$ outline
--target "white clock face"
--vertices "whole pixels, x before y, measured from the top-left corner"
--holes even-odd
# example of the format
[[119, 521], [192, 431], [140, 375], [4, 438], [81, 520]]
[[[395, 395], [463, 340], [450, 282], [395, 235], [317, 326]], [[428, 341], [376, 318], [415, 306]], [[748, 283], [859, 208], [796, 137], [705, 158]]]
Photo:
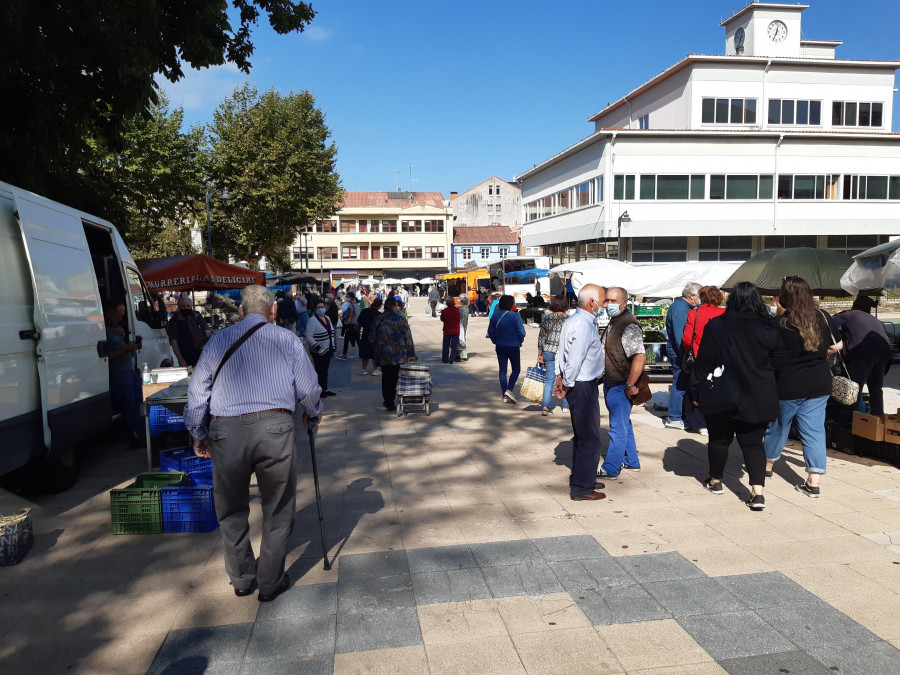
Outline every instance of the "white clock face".
[[787, 28], [785, 24], [778, 20], [774, 20], [768, 26], [768, 36], [770, 40], [777, 43], [781, 42], [786, 38], [787, 32]]

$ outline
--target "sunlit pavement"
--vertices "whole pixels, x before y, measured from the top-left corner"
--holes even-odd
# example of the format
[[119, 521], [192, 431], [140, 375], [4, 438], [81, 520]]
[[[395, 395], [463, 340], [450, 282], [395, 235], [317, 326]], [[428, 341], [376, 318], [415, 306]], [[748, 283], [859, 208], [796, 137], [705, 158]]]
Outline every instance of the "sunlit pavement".
[[[128, 484], [144, 466], [144, 454], [106, 441], [88, 454], [82, 480], [66, 494], [29, 499], [0, 490], [0, 514], [31, 506], [37, 543], [21, 565], [0, 569], [0, 671], [11, 673], [389, 672], [796, 673], [900, 673], [900, 471], [885, 464], [831, 452], [820, 499], [810, 499], [793, 489], [804, 478], [800, 447], [790, 447], [766, 486], [767, 510], [753, 513], [743, 504], [749, 493], [736, 448], [729, 463], [722, 497], [703, 491], [707, 470], [703, 436], [664, 428], [660, 418], [640, 408], [632, 414], [643, 470], [606, 481], [604, 502], [572, 502], [567, 495], [571, 429], [566, 413], [542, 417], [538, 404], [503, 405], [485, 318], [470, 319], [468, 364], [440, 365], [441, 325], [416, 298], [411, 319], [416, 345], [435, 382], [431, 416], [413, 412], [400, 418], [381, 407], [380, 378], [358, 375], [358, 360], [332, 362], [332, 390], [316, 446], [330, 556], [338, 556], [331, 572], [323, 569], [307, 436], [297, 434], [301, 470], [296, 523], [287, 558], [294, 587], [270, 605], [235, 597], [225, 575], [219, 534], [111, 535], [108, 489]], [[529, 327], [522, 368], [535, 362], [537, 327]], [[260, 513], [257, 499], [252, 511], [254, 541], [258, 541]], [[894, 388], [886, 393], [888, 409], [897, 408], [900, 396]], [[900, 374], [892, 370], [888, 383], [895, 388]]]

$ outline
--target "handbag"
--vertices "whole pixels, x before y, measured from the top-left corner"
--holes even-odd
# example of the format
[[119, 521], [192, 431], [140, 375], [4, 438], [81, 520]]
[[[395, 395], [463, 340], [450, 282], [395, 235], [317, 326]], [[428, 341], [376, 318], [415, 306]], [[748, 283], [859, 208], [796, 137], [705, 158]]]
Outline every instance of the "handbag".
[[681, 360], [682, 366], [681, 368], [683, 372], [690, 373], [691, 369], [695, 363], [695, 359], [693, 347], [694, 341], [696, 337], [696, 328], [699, 316], [699, 308], [694, 310], [695, 313], [692, 334], [692, 339], [690, 345], [685, 349], [683, 342], [680, 346], [682, 351]]
[[[854, 405], [857, 401], [859, 396], [860, 386], [850, 378], [842, 356], [839, 351], [835, 353], [836, 361], [840, 363], [844, 375], [836, 375], [832, 373], [832, 387], [831, 396], [834, 400], [843, 405]], [[827, 320], [827, 316], [820, 310], [829, 328], [829, 332], [832, 338], [833, 345], [837, 344], [830, 326]]]
[[537, 403], [542, 401], [545, 384], [547, 376], [547, 372], [543, 367], [536, 365], [537, 366], [527, 368], [526, 376], [521, 385], [520, 390], [520, 395], [527, 400]]

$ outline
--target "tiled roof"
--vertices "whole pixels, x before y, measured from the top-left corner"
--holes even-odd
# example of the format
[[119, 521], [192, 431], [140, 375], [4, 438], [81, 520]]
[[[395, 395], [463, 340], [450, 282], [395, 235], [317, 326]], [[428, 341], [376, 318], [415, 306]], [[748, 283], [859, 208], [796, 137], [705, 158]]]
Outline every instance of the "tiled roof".
[[415, 206], [426, 206], [443, 208], [445, 199], [440, 192], [381, 192], [347, 191], [340, 207], [350, 207], [361, 208], [370, 207], [409, 208]]
[[458, 227], [454, 228], [453, 244], [513, 244], [518, 243], [518, 236], [507, 226], [487, 226], [483, 227]]

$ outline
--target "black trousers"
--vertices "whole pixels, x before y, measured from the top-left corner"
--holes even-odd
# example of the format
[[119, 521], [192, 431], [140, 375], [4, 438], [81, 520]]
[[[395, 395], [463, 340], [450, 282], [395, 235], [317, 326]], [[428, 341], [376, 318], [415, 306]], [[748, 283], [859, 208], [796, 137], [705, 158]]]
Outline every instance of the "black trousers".
[[396, 393], [400, 367], [399, 364], [382, 364], [380, 367], [382, 371], [382, 392], [384, 405], [392, 410], [396, 404]]
[[[861, 358], [856, 358], [846, 363], [850, 378], [860, 386], [860, 396], [862, 392], [862, 387], [866, 386], [868, 391], [871, 410], [871, 415], [884, 415], [883, 383], [885, 375], [891, 363], [877, 356], [866, 356]], [[857, 411], [858, 407], [854, 405], [852, 409]]]
[[601, 424], [599, 404], [599, 383], [594, 380], [583, 382], [576, 381], [573, 388], [567, 393], [566, 398], [570, 408], [570, 414], [574, 437], [573, 442], [572, 469], [570, 476], [570, 496], [581, 496], [589, 494], [593, 491], [601, 455]]
[[328, 389], [328, 371], [333, 352], [329, 351], [328, 353], [324, 354], [311, 353], [313, 364], [318, 377], [318, 382], [323, 392]]
[[736, 437], [743, 454], [745, 467], [751, 485], [764, 485], [766, 457], [764, 447], [764, 439], [767, 423], [753, 424], [735, 420], [727, 414], [706, 415], [706, 422], [709, 434], [708, 454], [710, 478], [722, 480], [731, 442]]
[[356, 324], [350, 324], [346, 327], [346, 331], [344, 337], [343, 356], [347, 355], [349, 346], [357, 346], [359, 339], [359, 326]]

